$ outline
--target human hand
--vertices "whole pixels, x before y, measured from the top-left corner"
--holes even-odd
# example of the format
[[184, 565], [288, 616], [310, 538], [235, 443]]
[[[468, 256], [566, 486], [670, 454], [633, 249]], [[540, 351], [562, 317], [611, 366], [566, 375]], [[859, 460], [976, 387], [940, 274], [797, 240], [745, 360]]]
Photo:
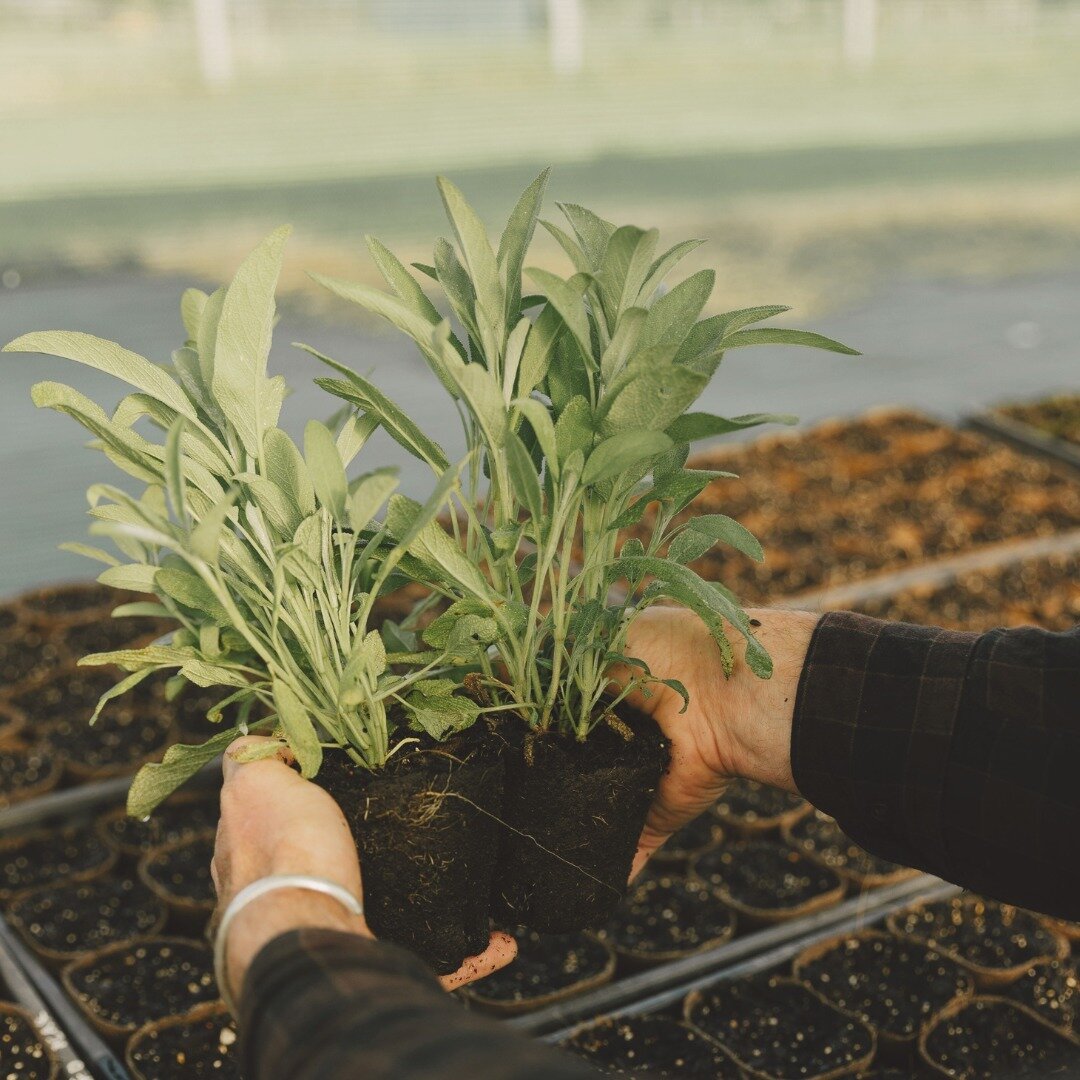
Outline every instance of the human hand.
[[[640, 872], [649, 858], [670, 836], [713, 804], [731, 777], [743, 777], [795, 792], [790, 760], [791, 726], [799, 677], [818, 615], [798, 611], [752, 610], [747, 613], [757, 624], [755, 635], [772, 656], [775, 672], [770, 680], [757, 679], [744, 662], [740, 636], [731, 634], [736, 660], [731, 678], [724, 678], [719, 648], [701, 619], [686, 609], [652, 606], [629, 625], [626, 654], [645, 662], [656, 679], [678, 679], [686, 688], [691, 702], [683, 713], [684, 700], [676, 691], [659, 683], [649, 686], [649, 697], [638, 691], [628, 702], [655, 719], [671, 743], [671, 765], [662, 779], [643, 831], [633, 865], [632, 876]], [[620, 667], [611, 674], [620, 684], [635, 672]]]
[[[224, 754], [220, 820], [211, 871], [218, 896], [219, 911], [223, 911], [233, 896], [252, 882], [270, 875], [301, 874], [330, 880], [362, 899], [361, 873], [356, 848], [343, 813], [328, 793], [290, 768], [284, 746], [281, 755], [243, 763], [236, 759], [239, 751], [270, 742], [264, 737], [250, 736], [236, 740]], [[330, 897], [302, 889], [280, 889], [255, 899], [238, 913], [231, 926], [227, 946], [227, 971], [234, 999], [238, 999], [245, 972], [262, 947], [281, 934], [299, 928], [324, 928], [350, 932], [369, 938], [373, 936], [363, 919], [352, 915]], [[459, 971], [440, 979], [448, 991], [482, 978], [512, 962], [518, 950], [514, 939], [505, 933], [493, 933], [486, 951], [465, 961]]]

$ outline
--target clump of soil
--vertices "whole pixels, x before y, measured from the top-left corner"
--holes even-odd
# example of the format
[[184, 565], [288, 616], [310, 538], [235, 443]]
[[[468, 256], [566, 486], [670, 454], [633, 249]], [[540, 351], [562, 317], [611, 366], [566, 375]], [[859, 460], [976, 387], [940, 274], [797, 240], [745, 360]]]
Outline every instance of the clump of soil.
[[1006, 417], [1029, 425], [1052, 437], [1080, 445], [1080, 395], [1064, 394], [1047, 397], [1038, 401], [1014, 404], [1000, 407], [997, 411]]
[[27, 1013], [18, 1007], [6, 1002], [0, 1002], [0, 1066], [8, 1080], [49, 1080], [56, 1075], [56, 1061]]
[[601, 934], [620, 955], [646, 962], [658, 962], [687, 955], [722, 944], [734, 934], [735, 916], [721, 901], [715, 888], [703, 881], [680, 877], [660, 876], [646, 878], [633, 886]]
[[738, 779], [730, 782], [714, 806], [714, 812], [719, 820], [741, 835], [751, 835], [777, 829], [783, 824], [809, 812], [809, 805], [800, 797], [791, 793], [750, 781]]
[[554, 997], [563, 998], [599, 985], [610, 977], [615, 969], [610, 949], [587, 934], [543, 935], [526, 928], [518, 928], [511, 933], [518, 945], [518, 954], [512, 963], [470, 987], [465, 995], [472, 1001], [504, 1011], [521, 1011], [541, 1004]]
[[964, 896], [924, 905], [890, 916], [889, 927], [893, 932], [912, 938], [976, 971], [1000, 977], [1017, 977], [1030, 965], [1040, 960], [1058, 957], [1064, 954], [1064, 942], [1045, 927], [1037, 918], [1026, 911], [973, 896]]
[[561, 1045], [605, 1073], [616, 1075], [644, 1074], [648, 1076], [680, 1078], [685, 1077], [706, 1080], [736, 1080], [741, 1075], [738, 1069], [706, 1039], [683, 1023], [662, 1017], [643, 1016], [599, 1022], [573, 1036]]
[[170, 717], [154, 708], [148, 696], [137, 689], [109, 702], [92, 727], [89, 722], [101, 694], [116, 684], [118, 674], [110, 669], [80, 669], [54, 678], [38, 690], [21, 695], [21, 708], [33, 708], [42, 726], [43, 737], [65, 760], [68, 770], [79, 779], [102, 778], [126, 773], [162, 752], [172, 739], [173, 731]]
[[47, 791], [56, 786], [62, 771], [60, 760], [49, 746], [40, 743], [36, 744], [6, 747], [0, 753], [0, 809]]
[[137, 1080], [243, 1080], [240, 1070], [240, 1051], [235, 1023], [221, 1008], [202, 1008], [191, 1016], [145, 1026], [129, 1042], [127, 1058]]
[[892, 597], [860, 604], [858, 610], [874, 617], [953, 629], [983, 632], [998, 626], [1036, 625], [1053, 631], [1065, 631], [1080, 623], [1080, 556], [1060, 554], [1039, 558], [1031, 558], [1003, 567], [967, 572], [944, 585], [926, 585], [906, 590]]
[[652, 857], [652, 863], [675, 865], [683, 864], [720, 843], [723, 838], [723, 832], [712, 812], [707, 811], [686, 825], [671, 837]]
[[187, 1013], [196, 1005], [217, 999], [218, 993], [214, 977], [211, 950], [205, 943], [178, 938], [146, 940], [105, 950], [74, 965], [65, 972], [64, 981], [69, 992], [94, 1019], [115, 1028], [132, 1031], [148, 1021]]
[[624, 893], [643, 823], [671, 754], [667, 742], [654, 720], [622, 705], [617, 711], [623, 726], [633, 734], [630, 739], [607, 723], [599, 723], [583, 743], [553, 732], [526, 736], [522, 748], [508, 750], [502, 839], [493, 902], [498, 917], [548, 933], [563, 933], [599, 927], [610, 917]]
[[693, 864], [694, 874], [715, 888], [722, 901], [737, 911], [760, 921], [779, 921], [838, 902], [844, 886], [835, 872], [814, 862], [798, 852], [773, 841], [763, 840], [748, 840], [725, 845], [700, 857]]
[[722, 984], [709, 990], [691, 993], [686, 1002], [686, 1019], [719, 1045], [741, 1068], [771, 1077], [810, 1078], [831, 1075], [842, 1069], [852, 1071], [870, 1064], [875, 1048], [874, 1032], [861, 1021], [845, 1016], [799, 982], [775, 977], [757, 976]]
[[179, 840], [165, 846], [151, 849], [139, 863], [139, 874], [146, 884], [168, 902], [212, 911], [216, 903], [216, 895], [210, 871], [210, 867], [214, 852], [214, 832], [203, 832]]
[[0, 842], [0, 898], [7, 898], [18, 892], [39, 887], [57, 881], [82, 881], [105, 872], [115, 861], [115, 854], [91, 827], [82, 826], [47, 832], [35, 832], [19, 838]]
[[23, 683], [30, 684], [35, 683], [70, 661], [69, 655], [58, 640], [47, 631], [35, 626], [17, 624], [6, 630], [0, 629], [0, 690], [13, 690]]
[[926, 1030], [922, 1040], [923, 1055], [929, 1062], [960, 1080], [979, 1080], [1003, 1077], [1017, 1080], [1055, 1075], [1074, 1076], [1080, 1048], [1022, 1009], [1000, 998], [976, 998], [956, 1010], [948, 1010], [945, 1016]]
[[108, 844], [127, 856], [138, 857], [153, 848], [172, 844], [216, 828], [220, 812], [218, 789], [205, 792], [183, 792], [171, 798], [156, 809], [147, 821], [131, 818], [123, 807], [118, 807], [99, 818], [97, 824], [98, 833]]
[[439, 975], [455, 971], [467, 957], [481, 953], [489, 939], [489, 895], [495, 867], [503, 786], [503, 765], [497, 742], [475, 728], [466, 737], [447, 744], [428, 745], [395, 755], [377, 774], [355, 767], [344, 753], [328, 753], [316, 779], [340, 804], [357, 844], [364, 872], [365, 916], [374, 934], [418, 953]]
[[958, 965], [915, 943], [902, 941], [884, 933], [867, 932], [830, 945], [824, 950], [815, 946], [796, 962], [795, 974], [843, 1011], [856, 1015], [885, 1035], [897, 1040], [913, 1040], [925, 1020], [961, 994], [971, 994], [973, 981]]
[[815, 810], [784, 829], [785, 839], [808, 857], [834, 870], [843, 877], [863, 885], [877, 885], [916, 873], [897, 864], [878, 857], [862, 849], [843, 832], [833, 818]]
[[1080, 981], [1073, 963], [1055, 959], [1035, 965], [1027, 970], [1017, 981], [1001, 990], [1001, 995], [1029, 1007], [1055, 1028], [1068, 1031], [1077, 1031], [1077, 1023], [1080, 1018]]
[[51, 959], [71, 959], [114, 943], [154, 934], [164, 924], [166, 913], [164, 906], [144, 885], [131, 879], [107, 877], [84, 883], [44, 887], [16, 898], [9, 907], [10, 918], [36, 950]]

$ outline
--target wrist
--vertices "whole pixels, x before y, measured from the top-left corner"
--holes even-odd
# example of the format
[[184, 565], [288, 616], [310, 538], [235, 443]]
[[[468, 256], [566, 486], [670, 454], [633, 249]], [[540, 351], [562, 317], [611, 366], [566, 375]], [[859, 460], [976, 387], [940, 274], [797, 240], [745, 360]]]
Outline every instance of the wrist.
[[746, 612], [755, 623], [754, 634], [773, 660], [773, 676], [765, 681], [755, 676], [744, 662], [744, 648], [736, 646], [736, 664], [724, 695], [729, 695], [725, 713], [729, 716], [734, 772], [745, 779], [796, 792], [791, 765], [791, 736], [799, 682], [812, 635], [821, 616], [816, 613], [770, 609], [750, 609]]
[[274, 939], [288, 932], [301, 929], [326, 929], [352, 933], [367, 937], [372, 936], [362, 917], [350, 914], [340, 902], [331, 897], [303, 888], [281, 888], [254, 899], [237, 913], [228, 930], [228, 938], [225, 944], [229, 990], [234, 1001], [239, 1000], [247, 970], [260, 951]]

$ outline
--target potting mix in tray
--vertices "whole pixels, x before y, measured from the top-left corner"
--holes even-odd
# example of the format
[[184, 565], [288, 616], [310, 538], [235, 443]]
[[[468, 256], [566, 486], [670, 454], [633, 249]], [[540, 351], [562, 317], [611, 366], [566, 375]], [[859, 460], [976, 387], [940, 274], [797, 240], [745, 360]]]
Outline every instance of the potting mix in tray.
[[[455, 186], [439, 181], [452, 232], [415, 275], [375, 240], [368, 248], [392, 291], [316, 276], [332, 293], [384, 318], [412, 339], [462, 421], [467, 454], [456, 462], [369, 380], [324, 356], [327, 424], [309, 419], [300, 447], [277, 425], [287, 386], [266, 370], [285, 229], [270, 235], [245, 262], [228, 288], [183, 294], [185, 338], [164, 368], [105, 340], [70, 331], [24, 335], [9, 349], [58, 355], [119, 377], [135, 390], [110, 415], [66, 385], [39, 382], [33, 400], [76, 418], [141, 491], [96, 484], [90, 494], [93, 533], [115, 547], [68, 546], [107, 565], [98, 582], [37, 590], [0, 607], [0, 807], [63, 787], [136, 772], [126, 809], [102, 802], [95, 820], [45, 822], [1, 839], [0, 901], [11, 924], [138, 1077], [238, 1076], [235, 1028], [218, 1001], [202, 936], [215, 901], [208, 871], [217, 801], [213, 786], [175, 790], [248, 730], [288, 745], [302, 773], [328, 789], [344, 808], [362, 858], [368, 920], [376, 934], [412, 948], [443, 974], [485, 946], [491, 925], [512, 927], [521, 951], [514, 965], [460, 995], [468, 1006], [507, 1015], [537, 1008], [827, 907], [910, 873], [864, 853], [830, 820], [787, 793], [739, 781], [673, 840], [627, 894], [626, 880], [641, 826], [670, 752], [657, 724], [626, 701], [637, 689], [687, 695], [624, 653], [628, 624], [660, 600], [688, 607], [704, 620], [730, 666], [730, 630], [745, 638], [747, 664], [764, 678], [772, 665], [728, 586], [755, 602], [1010, 539], [1047, 535], [1080, 526], [1080, 480], [1060, 468], [910, 413], [889, 413], [686, 461], [694, 441], [790, 417], [722, 417], [690, 410], [728, 350], [759, 343], [852, 351], [816, 334], [759, 325], [785, 310], [772, 306], [703, 317], [714, 275], [699, 270], [665, 292], [659, 286], [694, 244], [660, 250], [656, 231], [613, 225], [578, 205], [560, 205], [565, 225], [543, 222], [573, 263], [569, 276], [525, 267], [547, 173], [523, 193], [496, 248]], [[886, 931], [832, 944], [780, 972], [699, 992], [668, 1014], [605, 1020], [572, 1038], [573, 1048], [606, 1069], [692, 1076], [834, 1076], [921, 1060], [926, 1068], [954, 1068], [974, 1044], [994, 1062], [1028, 1047], [1038, 1061], [1072, 1047], [1076, 981], [1060, 927], [969, 898], [942, 913], [929, 906], [891, 917]], [[1024, 567], [1021, 589], [1005, 569], [981, 587], [975, 622], [999, 605], [1050, 625], [1070, 618], [1073, 596], [1054, 600], [1076, 563], [1054, 557]], [[364, 445], [379, 426], [431, 471], [424, 501], [407, 498]], [[14, 1009], [1, 1048], [31, 1058], [36, 1044]], [[1002, 1016], [1024, 1018], [1015, 1044], [1001, 1045]], [[962, 577], [947, 597], [921, 592], [931, 611], [965, 594]], [[617, 661], [632, 673], [618, 692], [605, 674]], [[452, 327], [421, 287], [422, 280], [456, 318]], [[770, 537], [769, 562], [746, 524]], [[161, 432], [156, 442], [133, 428], [142, 419]]]

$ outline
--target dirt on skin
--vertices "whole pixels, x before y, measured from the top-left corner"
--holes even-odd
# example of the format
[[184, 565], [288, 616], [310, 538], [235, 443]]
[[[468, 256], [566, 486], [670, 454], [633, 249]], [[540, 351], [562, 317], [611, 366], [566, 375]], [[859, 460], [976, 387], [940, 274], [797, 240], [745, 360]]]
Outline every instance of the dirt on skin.
[[502, 843], [493, 900], [496, 916], [510, 923], [525, 925], [544, 933], [566, 933], [603, 926], [626, 891], [631, 864], [647, 811], [670, 759], [669, 746], [654, 720], [620, 705], [618, 715], [631, 737], [602, 722], [596, 726], [584, 742], [553, 733], [525, 737], [520, 747], [508, 750]]
[[316, 779], [340, 804], [356, 841], [364, 874], [365, 916], [374, 934], [419, 954], [439, 975], [453, 973], [465, 959], [483, 951], [489, 939], [489, 895], [495, 867], [503, 789], [503, 764], [500, 744], [478, 728], [456, 741], [398, 753], [376, 774], [353, 765], [344, 753], [328, 753]]

